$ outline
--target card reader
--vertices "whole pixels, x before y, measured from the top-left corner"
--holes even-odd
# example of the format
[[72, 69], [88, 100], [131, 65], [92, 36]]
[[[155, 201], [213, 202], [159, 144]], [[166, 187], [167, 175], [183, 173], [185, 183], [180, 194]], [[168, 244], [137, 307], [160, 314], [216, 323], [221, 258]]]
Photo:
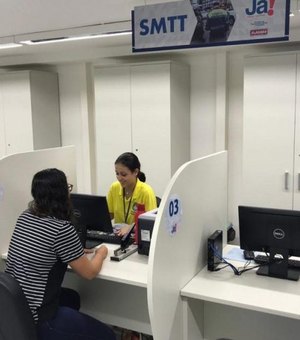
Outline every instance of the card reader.
[[109, 258], [113, 261], [120, 261], [137, 251], [137, 246], [133, 244], [134, 240], [132, 236], [132, 233], [135, 227], [135, 225], [134, 223], [131, 227], [131, 228], [128, 233], [123, 236], [121, 240], [121, 246], [115, 250], [114, 251], [114, 255]]
[[138, 253], [144, 255], [149, 255], [150, 246], [155, 219], [156, 218], [158, 209], [157, 208], [142, 214], [138, 216]]

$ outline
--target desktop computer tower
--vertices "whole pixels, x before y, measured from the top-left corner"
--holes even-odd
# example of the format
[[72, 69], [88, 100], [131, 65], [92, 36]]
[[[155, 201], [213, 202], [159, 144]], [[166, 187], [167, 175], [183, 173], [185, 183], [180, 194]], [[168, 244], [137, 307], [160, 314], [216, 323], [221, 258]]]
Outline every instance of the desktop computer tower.
[[210, 271], [215, 271], [217, 267], [221, 262], [221, 260], [223, 252], [223, 231], [221, 230], [216, 230], [213, 234], [208, 237], [207, 242], [207, 269]]
[[138, 216], [138, 253], [144, 255], [149, 255], [150, 246], [154, 224], [158, 209], [154, 209], [154, 210], [149, 211]]

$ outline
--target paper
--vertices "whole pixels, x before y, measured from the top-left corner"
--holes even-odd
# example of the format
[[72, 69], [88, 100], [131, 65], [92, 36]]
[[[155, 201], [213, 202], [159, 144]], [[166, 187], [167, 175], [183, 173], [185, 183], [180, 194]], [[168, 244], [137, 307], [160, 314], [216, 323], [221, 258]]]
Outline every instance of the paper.
[[244, 262], [245, 262], [249, 261], [244, 258], [243, 250], [242, 249], [238, 247], [235, 247], [231, 249], [223, 256], [226, 260], [232, 260]]

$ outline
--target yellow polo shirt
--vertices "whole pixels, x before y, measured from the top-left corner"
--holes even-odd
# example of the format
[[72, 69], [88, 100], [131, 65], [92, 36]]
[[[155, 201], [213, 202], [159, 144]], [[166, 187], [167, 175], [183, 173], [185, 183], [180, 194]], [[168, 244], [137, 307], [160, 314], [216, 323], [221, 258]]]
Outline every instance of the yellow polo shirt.
[[[109, 212], [114, 214], [114, 223], [125, 223], [130, 224], [134, 223], [134, 218], [137, 204], [144, 204], [145, 208], [145, 211], [154, 210], [157, 206], [156, 201], [156, 197], [153, 190], [149, 184], [140, 181], [138, 178], [132, 197], [127, 199], [123, 199], [123, 189], [119, 182], [117, 181], [112, 184], [108, 193], [107, 198]], [[127, 221], [124, 220], [127, 214]]]

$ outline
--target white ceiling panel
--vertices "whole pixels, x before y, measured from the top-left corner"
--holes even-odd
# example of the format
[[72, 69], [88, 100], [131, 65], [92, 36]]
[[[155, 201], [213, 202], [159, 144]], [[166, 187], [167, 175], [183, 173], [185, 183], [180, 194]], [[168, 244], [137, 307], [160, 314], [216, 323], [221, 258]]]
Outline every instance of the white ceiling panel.
[[112, 22], [126, 21], [131, 20], [131, 11], [137, 6], [146, 4], [144, 0], [52, 0], [0, 0], [0, 37], [22, 34], [31, 33], [86, 26]]

